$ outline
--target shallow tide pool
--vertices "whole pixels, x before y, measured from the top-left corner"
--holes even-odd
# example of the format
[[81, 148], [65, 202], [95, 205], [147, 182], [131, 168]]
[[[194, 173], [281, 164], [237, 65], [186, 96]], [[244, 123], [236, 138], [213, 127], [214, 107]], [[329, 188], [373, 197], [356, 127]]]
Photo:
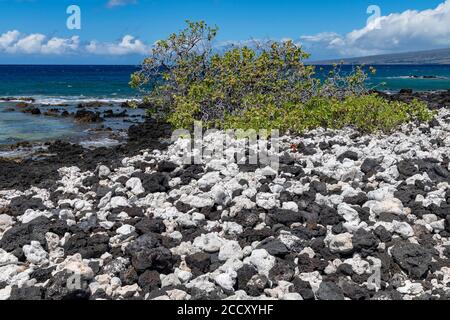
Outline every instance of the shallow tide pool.
[[8, 111], [12, 104], [4, 103], [0, 103], [0, 144], [10, 144], [22, 141], [38, 141], [50, 139], [58, 139], [68, 137], [77, 137], [85, 135], [86, 133], [83, 127], [73, 122], [73, 120], [59, 117], [55, 118], [44, 116], [37, 116], [16, 111]]

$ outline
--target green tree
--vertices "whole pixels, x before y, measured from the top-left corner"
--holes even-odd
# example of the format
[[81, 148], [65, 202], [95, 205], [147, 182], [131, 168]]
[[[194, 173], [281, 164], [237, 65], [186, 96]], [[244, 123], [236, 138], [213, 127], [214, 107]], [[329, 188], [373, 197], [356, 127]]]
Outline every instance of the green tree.
[[414, 102], [414, 107], [422, 110], [416, 113], [402, 111], [408, 107], [391, 102], [375, 95], [369, 95], [365, 85], [368, 76], [359, 65], [350, 74], [343, 76], [339, 65], [335, 65], [323, 82], [316, 75], [314, 66], [306, 65], [305, 60], [310, 57], [300, 46], [292, 41], [257, 43], [253, 46], [233, 47], [223, 52], [214, 52], [213, 43], [218, 31], [218, 27], [210, 27], [204, 21], [196, 22], [187, 21], [186, 28], [156, 43], [149, 57], [145, 59], [140, 70], [132, 75], [130, 85], [144, 93], [144, 102], [150, 114], [163, 118], [177, 128], [191, 128], [195, 120], [202, 120], [207, 126], [220, 128], [239, 127], [258, 129], [280, 129], [285, 131], [298, 132], [319, 126], [338, 127], [345, 125], [352, 125], [363, 131], [385, 130], [406, 121], [425, 120], [431, 116], [424, 105]]

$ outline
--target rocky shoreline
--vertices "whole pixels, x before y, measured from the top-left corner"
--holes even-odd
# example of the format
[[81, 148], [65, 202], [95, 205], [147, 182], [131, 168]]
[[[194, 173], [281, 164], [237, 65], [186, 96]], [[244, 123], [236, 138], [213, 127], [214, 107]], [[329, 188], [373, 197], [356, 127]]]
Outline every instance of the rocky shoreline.
[[[427, 300], [450, 299], [450, 111], [445, 105], [450, 93], [427, 94], [402, 91], [394, 98], [408, 100], [415, 96], [429, 101], [437, 112], [436, 118], [428, 124], [406, 124], [390, 135], [362, 135], [350, 128], [334, 131], [321, 129], [312, 131], [300, 137], [280, 136], [279, 171], [264, 166], [238, 165], [232, 161], [205, 159], [201, 164], [183, 165], [179, 152], [187, 140], [170, 141], [171, 129], [168, 125], [150, 121], [130, 127], [128, 143], [119, 146], [90, 150], [65, 142], [55, 142], [48, 145], [49, 156], [42, 159], [0, 160], [0, 299], [59, 299], [231, 300], [275, 299], [282, 300]], [[218, 132], [204, 138], [202, 147], [211, 148], [223, 138], [224, 132]]]
[[402, 89], [397, 92], [393, 93], [388, 93], [380, 91], [374, 91], [386, 98], [391, 100], [400, 101], [408, 103], [415, 99], [426, 102], [430, 109], [434, 110], [442, 108], [446, 108], [450, 107], [450, 90], [442, 91], [414, 91], [410, 89]]
[[[4, 105], [0, 107], [0, 113], [24, 114], [28, 117], [9, 117], [10, 122], [16, 121], [20, 122], [34, 117], [54, 121], [59, 118], [63, 120], [64, 125], [72, 132], [57, 138], [67, 142], [78, 144], [91, 149], [101, 146], [111, 146], [120, 144], [125, 142], [128, 129], [132, 125], [144, 122], [146, 118], [145, 111], [139, 103], [138, 108], [132, 108], [132, 103], [138, 103], [130, 100], [121, 103], [109, 101], [96, 101], [98, 100], [79, 102], [53, 103], [37, 101], [33, 98], [21, 97], [0, 97], [0, 102]], [[35, 140], [6, 144], [0, 140], [0, 158], [23, 158], [48, 153], [48, 146], [55, 142], [56, 138], [33, 139]], [[14, 130], [10, 139], [14, 142]]]
[[[52, 104], [44, 104], [36, 102], [35, 98], [7, 97], [0, 97], [0, 102], [8, 102], [14, 105], [4, 110], [7, 112], [19, 111], [23, 113], [34, 115], [42, 115], [52, 117], [69, 117], [73, 118], [75, 122], [82, 123], [96, 123], [103, 122], [105, 118], [130, 118], [129, 121], [133, 118], [137, 118], [141, 115], [129, 115], [127, 111], [133, 107], [133, 103], [136, 103], [138, 108], [144, 108], [140, 102], [126, 101], [119, 104], [110, 102], [98, 101], [81, 102], [74, 105], [75, 111], [70, 112], [66, 108], [72, 106], [68, 103]], [[117, 112], [113, 109], [120, 107], [121, 111]]]

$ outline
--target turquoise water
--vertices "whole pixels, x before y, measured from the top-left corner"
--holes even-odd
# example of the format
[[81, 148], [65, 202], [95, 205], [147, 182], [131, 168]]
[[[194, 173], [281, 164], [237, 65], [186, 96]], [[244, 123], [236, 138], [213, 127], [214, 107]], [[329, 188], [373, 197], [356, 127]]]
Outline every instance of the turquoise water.
[[[401, 89], [411, 89], [419, 91], [427, 91], [446, 90], [450, 89], [450, 65], [375, 65], [376, 73], [375, 75], [370, 75], [368, 82], [368, 86], [379, 90], [396, 92]], [[343, 73], [347, 73], [354, 68], [351, 66], [343, 66]], [[319, 66], [316, 68], [324, 68], [325, 72], [330, 70], [330, 66]], [[428, 79], [425, 77], [433, 77], [432, 79]]]
[[18, 112], [5, 111], [9, 107], [9, 103], [0, 103], [0, 144], [10, 144], [22, 141], [36, 141], [48, 139], [58, 139], [66, 137], [82, 136], [86, 134], [79, 125], [68, 119], [47, 117], [43, 116], [35, 116]]
[[[446, 90], [450, 89], [450, 66], [446, 65], [433, 65], [429, 66], [375, 66], [377, 73], [369, 80], [375, 85], [379, 85], [382, 90], [396, 91], [405, 88], [422, 91]], [[431, 79], [423, 78], [425, 76], [432, 76], [435, 78]], [[421, 76], [422, 78], [412, 78], [412, 76]], [[386, 85], [381, 85], [382, 82], [386, 82]]]
[[[99, 101], [112, 104], [92, 111], [103, 111], [111, 109], [116, 113], [123, 111], [119, 104], [130, 99], [139, 98], [136, 91], [132, 90], [128, 85], [130, 74], [138, 69], [133, 66], [55, 66], [33, 65], [0, 65], [0, 145], [8, 144], [25, 141], [40, 141], [58, 139], [89, 139], [93, 129], [98, 129], [100, 124], [86, 125], [79, 125], [69, 118], [56, 118], [40, 115], [23, 114], [16, 106], [19, 100], [1, 101], [1, 97], [32, 97], [36, 101], [32, 103], [42, 110], [57, 107], [72, 113], [76, 111], [76, 106], [80, 103]], [[132, 123], [126, 122], [121, 119], [107, 118], [101, 125], [115, 130], [128, 128]], [[143, 110], [128, 110], [129, 115], [143, 115]]]
[[[21, 112], [21, 108], [16, 107], [17, 102], [11, 101], [0, 101], [0, 145], [11, 144], [24, 141], [40, 141], [62, 139], [68, 139], [74, 141], [92, 140], [94, 138], [104, 140], [105, 144], [111, 143], [106, 138], [110, 132], [102, 130], [97, 130], [106, 127], [116, 131], [122, 131], [134, 123], [128, 121], [124, 121], [124, 117], [116, 118], [104, 118], [104, 122], [89, 124], [81, 124], [74, 122], [72, 117], [54, 117], [42, 115], [49, 109], [57, 109], [71, 113], [75, 113], [78, 109], [76, 100], [64, 100], [68, 105], [55, 107], [51, 103], [47, 104], [35, 104], [41, 111], [41, 115], [33, 115]], [[91, 110], [102, 113], [107, 110], [112, 110], [116, 114], [125, 110], [118, 103], [99, 107]], [[128, 120], [140, 121], [141, 117], [145, 111], [141, 109], [126, 109], [128, 115], [131, 116]]]

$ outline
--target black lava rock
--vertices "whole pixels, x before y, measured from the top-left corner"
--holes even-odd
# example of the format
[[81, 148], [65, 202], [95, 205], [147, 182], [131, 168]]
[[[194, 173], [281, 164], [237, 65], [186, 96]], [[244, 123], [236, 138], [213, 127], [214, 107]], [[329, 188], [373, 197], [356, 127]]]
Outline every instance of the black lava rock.
[[191, 268], [194, 274], [202, 274], [207, 273], [211, 264], [211, 260], [210, 255], [209, 255], [205, 253], [196, 253], [194, 254], [186, 257], [185, 260], [189, 268]]
[[296, 265], [292, 262], [280, 259], [277, 259], [277, 260], [274, 266], [269, 272], [269, 279], [276, 282], [283, 281], [285, 281], [290, 282], [293, 278], [295, 274], [295, 269]]
[[377, 249], [379, 242], [378, 238], [373, 234], [363, 229], [360, 229], [355, 232], [352, 240], [354, 248], [357, 252], [361, 252], [363, 256], [367, 256], [371, 254]]
[[318, 300], [344, 300], [345, 298], [341, 288], [340, 288], [333, 282], [329, 282], [323, 281], [320, 285], [320, 286], [316, 294]]
[[369, 290], [365, 288], [360, 286], [357, 284], [350, 281], [343, 281], [342, 285], [341, 285], [344, 295], [354, 301], [366, 300], [370, 299], [370, 294]]
[[168, 182], [169, 180], [167, 175], [162, 173], [157, 172], [159, 173], [154, 173], [149, 175], [147, 174], [136, 174], [134, 175], [141, 179], [144, 189], [149, 193], [166, 192], [169, 188]]
[[426, 275], [431, 266], [432, 258], [432, 253], [427, 249], [420, 245], [408, 242], [402, 242], [397, 244], [391, 249], [391, 253], [393, 258], [396, 263], [412, 277], [415, 279], [423, 279]]
[[151, 233], [156, 233], [160, 234], [166, 231], [166, 227], [162, 219], [157, 218], [155, 219], [147, 218], [143, 218], [137, 223], [136, 223], [135, 227], [138, 233], [142, 234]]
[[270, 225], [272, 225], [278, 223], [289, 226], [294, 223], [302, 223], [305, 221], [305, 217], [301, 212], [297, 212], [289, 210], [279, 209], [274, 209], [272, 210], [271, 210], [267, 217], [267, 219], [266, 223]]
[[297, 277], [295, 277], [292, 282], [294, 286], [294, 291], [300, 294], [304, 300], [314, 300], [315, 296], [313, 291], [309, 282], [304, 281]]
[[167, 161], [163, 161], [158, 164], [158, 169], [160, 172], [164, 172], [169, 173], [173, 172], [178, 166], [174, 163]]
[[377, 235], [381, 242], [387, 242], [391, 241], [392, 237], [392, 235], [382, 226], [378, 226], [374, 231], [375, 234]]
[[262, 242], [261, 242], [257, 248], [258, 249], [264, 249], [271, 255], [277, 257], [283, 257], [288, 254], [290, 253], [290, 251], [281, 241], [272, 239], [267, 239]]
[[250, 280], [254, 276], [258, 274], [257, 270], [252, 266], [248, 264], [244, 264], [244, 266], [237, 271], [236, 286], [237, 290], [247, 290], [247, 285]]
[[377, 160], [368, 158], [366, 159], [365, 159], [360, 168], [363, 173], [370, 177], [371, 176], [375, 174], [377, 169], [379, 166], [379, 164]]
[[137, 272], [143, 272], [147, 270], [155, 270], [161, 273], [166, 274], [172, 273], [172, 269], [175, 261], [170, 250], [162, 246], [156, 238], [150, 234], [146, 234], [141, 236], [126, 248], [126, 251], [131, 257], [132, 264]]
[[53, 232], [61, 236], [67, 231], [69, 230], [64, 221], [53, 222], [48, 218], [41, 216], [25, 224], [21, 224], [15, 225], [4, 233], [2, 238], [0, 241], [0, 248], [4, 249], [5, 251], [10, 252], [21, 249], [25, 245], [29, 244], [33, 241], [38, 241], [42, 245], [44, 249], [48, 246], [45, 237], [46, 232]]
[[350, 205], [357, 205], [361, 206], [365, 204], [368, 200], [368, 198], [365, 193], [359, 193], [355, 196], [349, 197], [344, 198], [344, 202]]
[[9, 210], [8, 214], [12, 216], [18, 216], [24, 214], [24, 213], [27, 209], [38, 210], [42, 211], [47, 209], [43, 204], [42, 200], [39, 198], [20, 196], [22, 197], [17, 197], [12, 199], [10, 202], [9, 206], [10, 210]]
[[347, 151], [337, 157], [337, 160], [341, 162], [346, 159], [351, 159], [349, 160], [357, 161], [358, 159], [358, 154], [356, 152], [352, 151]]
[[405, 177], [410, 177], [415, 175], [419, 173], [419, 169], [416, 167], [415, 163], [409, 160], [404, 160], [400, 162], [399, 162], [397, 166], [399, 173]]
[[86, 259], [98, 258], [109, 250], [109, 237], [104, 234], [96, 234], [91, 236], [87, 233], [80, 232], [73, 235], [66, 242], [64, 246], [65, 253], [69, 255], [73, 255], [79, 252], [83, 258]]
[[161, 285], [160, 274], [156, 271], [152, 271], [148, 270], [139, 276], [138, 283], [141, 288], [146, 292], [148, 292], [156, 289], [160, 287]]

